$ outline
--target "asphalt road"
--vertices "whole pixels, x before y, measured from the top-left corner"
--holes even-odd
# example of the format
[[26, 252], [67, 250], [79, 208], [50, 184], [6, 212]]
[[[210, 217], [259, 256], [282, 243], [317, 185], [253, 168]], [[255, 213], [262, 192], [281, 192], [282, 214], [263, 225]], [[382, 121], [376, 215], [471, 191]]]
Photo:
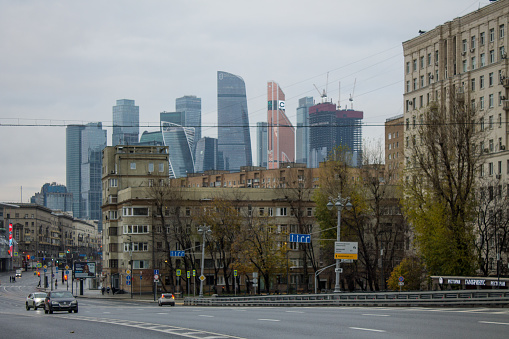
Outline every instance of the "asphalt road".
[[35, 290], [38, 280], [34, 275], [26, 274], [15, 283], [9, 283], [8, 275], [0, 273], [0, 338], [54, 338], [60, 334], [65, 337], [96, 338], [137, 338], [148, 336], [155, 338], [326, 338], [428, 338], [443, 337], [448, 339], [457, 338], [509, 338], [509, 309], [495, 308], [417, 308], [347, 307], [305, 307], [283, 308], [241, 307], [236, 308], [168, 306], [159, 308], [155, 302], [135, 301], [128, 299], [101, 299], [97, 292], [97, 298], [79, 298], [79, 314], [57, 313], [46, 315], [43, 310], [25, 310], [25, 297]]

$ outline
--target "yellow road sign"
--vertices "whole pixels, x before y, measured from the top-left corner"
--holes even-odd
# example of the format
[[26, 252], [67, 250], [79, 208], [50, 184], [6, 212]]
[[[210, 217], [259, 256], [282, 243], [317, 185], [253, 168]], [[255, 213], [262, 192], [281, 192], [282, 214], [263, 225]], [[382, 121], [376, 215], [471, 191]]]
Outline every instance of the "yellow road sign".
[[358, 258], [358, 254], [356, 253], [335, 253], [334, 258], [335, 259], [350, 259], [357, 260]]

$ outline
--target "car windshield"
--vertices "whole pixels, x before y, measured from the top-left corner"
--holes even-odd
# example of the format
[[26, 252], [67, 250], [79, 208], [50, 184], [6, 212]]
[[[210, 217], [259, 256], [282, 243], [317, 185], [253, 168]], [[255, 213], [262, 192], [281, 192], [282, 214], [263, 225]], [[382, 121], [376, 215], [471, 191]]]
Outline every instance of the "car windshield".
[[163, 294], [162, 297], [165, 298], [171, 298], [172, 296], [172, 294]]
[[46, 297], [46, 293], [34, 293], [34, 298], [44, 298]]
[[74, 298], [74, 297], [71, 292], [53, 292], [51, 295], [51, 297], [56, 298]]

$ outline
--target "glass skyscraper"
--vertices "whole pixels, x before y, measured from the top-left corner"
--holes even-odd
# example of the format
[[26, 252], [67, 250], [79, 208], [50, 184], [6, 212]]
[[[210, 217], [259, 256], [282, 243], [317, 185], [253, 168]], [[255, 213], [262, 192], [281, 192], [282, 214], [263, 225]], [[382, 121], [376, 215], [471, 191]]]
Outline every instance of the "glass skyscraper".
[[267, 130], [267, 122], [257, 122], [257, 126], [256, 133], [257, 137], [256, 141], [257, 145], [256, 152], [257, 150], [257, 166], [263, 167], [267, 167], [267, 137], [268, 139]]
[[86, 128], [82, 125], [68, 125], [66, 129], [66, 185], [68, 192], [72, 194], [72, 208], [73, 216], [77, 218], [81, 217], [81, 202], [80, 204], [81, 196], [81, 157], [82, 137], [81, 132]]
[[113, 146], [120, 145], [136, 145], [139, 141], [139, 106], [135, 106], [135, 100], [122, 99], [116, 101], [116, 106], [113, 106], [113, 125], [112, 144]]
[[186, 124], [186, 116], [185, 112], [160, 112], [160, 122], [162, 137], [165, 146], [169, 146], [169, 166], [170, 178], [186, 177], [188, 173], [194, 173], [194, 154], [193, 154], [195, 139], [195, 129], [192, 127], [184, 127]]
[[190, 96], [185, 96], [176, 99], [176, 111], [180, 112], [184, 112], [185, 116], [185, 127], [193, 127], [195, 130], [195, 140], [197, 141], [201, 139], [201, 99], [195, 96], [189, 95]]
[[272, 169], [279, 168], [282, 162], [295, 162], [295, 130], [285, 113], [285, 95], [277, 83], [270, 81], [267, 85], [268, 100], [267, 115], [268, 128], [267, 135], [267, 168]]
[[196, 147], [195, 160], [195, 169], [197, 173], [201, 173], [205, 171], [218, 169], [218, 152], [217, 139], [208, 137], [205, 137], [200, 139], [197, 143]]
[[248, 114], [246, 92], [244, 80], [239, 76], [218, 70], [217, 77], [218, 115], [218, 151], [223, 154], [224, 164], [224, 170], [239, 171], [241, 166], [252, 166], [252, 158], [251, 143]]
[[299, 105], [297, 109], [297, 117], [296, 140], [296, 163], [306, 163], [308, 167], [311, 167], [308, 161], [309, 157], [309, 115], [309, 109], [313, 104], [313, 97], [306, 97], [299, 99]]
[[102, 122], [88, 123], [82, 132], [81, 163], [81, 213], [80, 218], [84, 219], [99, 220], [99, 231], [102, 231], [102, 214], [101, 210], [102, 200], [102, 183], [101, 179], [102, 175], [102, 150], [107, 146], [107, 131], [102, 129]]

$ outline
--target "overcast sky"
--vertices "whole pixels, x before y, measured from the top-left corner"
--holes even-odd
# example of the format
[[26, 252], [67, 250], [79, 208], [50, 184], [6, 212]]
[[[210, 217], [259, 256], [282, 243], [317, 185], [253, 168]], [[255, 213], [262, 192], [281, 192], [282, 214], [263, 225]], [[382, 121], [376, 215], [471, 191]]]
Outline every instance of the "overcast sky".
[[[329, 96], [336, 104], [340, 96], [342, 107], [350, 107], [349, 96], [353, 94], [353, 108], [364, 112], [363, 138], [382, 139], [385, 119], [403, 113], [403, 59], [402, 42], [418, 36], [418, 30], [430, 30], [443, 23], [487, 5], [489, 1], [453, 0], [366, 0], [362, 1], [328, 0], [280, 0], [126, 1], [62, 1], [0, 0], [0, 202], [25, 202], [47, 182], [65, 183], [65, 124], [101, 121], [108, 127], [108, 145], [111, 145], [112, 108], [118, 99], [133, 99], [140, 108], [140, 123], [144, 126], [158, 126], [160, 111], [175, 111], [175, 99], [184, 95], [195, 95], [202, 98], [202, 135], [217, 137], [217, 114], [216, 73], [220, 70], [240, 75], [246, 82], [250, 126], [266, 119], [266, 85], [271, 79], [278, 83], [286, 94], [286, 113], [294, 123], [299, 97], [312, 96], [320, 102], [315, 85], [321, 90], [327, 86]], [[252, 128], [253, 151], [256, 136]], [[147, 128], [141, 127], [140, 134]]]

